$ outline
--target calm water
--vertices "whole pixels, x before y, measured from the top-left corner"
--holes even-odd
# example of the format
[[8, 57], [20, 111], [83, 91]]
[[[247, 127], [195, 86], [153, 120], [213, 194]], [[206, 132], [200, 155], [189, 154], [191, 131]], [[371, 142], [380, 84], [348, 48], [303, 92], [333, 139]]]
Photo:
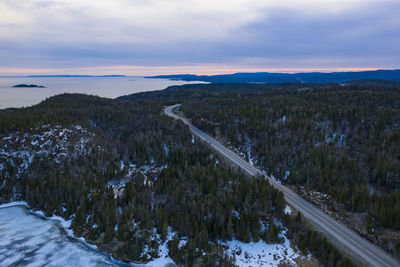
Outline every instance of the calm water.
[[[146, 79], [142, 77], [72, 77], [68, 78], [52, 77], [39, 77], [35, 78], [31, 77], [11, 77], [13, 78], [0, 77], [0, 109], [11, 107], [17, 107], [30, 106], [39, 103], [49, 97], [63, 93], [82, 93], [101, 96], [104, 97], [113, 98], [124, 95], [140, 92], [160, 90], [172, 85], [180, 85], [190, 83], [190, 82], [166, 80], [167, 79]], [[45, 88], [13, 88], [11, 87], [18, 84], [33, 84], [47, 87]]]

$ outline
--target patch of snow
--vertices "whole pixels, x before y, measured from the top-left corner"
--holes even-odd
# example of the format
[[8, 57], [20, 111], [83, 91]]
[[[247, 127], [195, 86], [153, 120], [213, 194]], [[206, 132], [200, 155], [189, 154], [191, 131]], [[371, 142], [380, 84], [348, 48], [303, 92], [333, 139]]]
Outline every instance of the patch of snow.
[[232, 215], [237, 218], [240, 219], [240, 215], [238, 211], [234, 210], [232, 210]]
[[[146, 264], [140, 266], [149, 266], [147, 267], [156, 266], [165, 266], [171, 263], [174, 267], [175, 265], [175, 264], [171, 258], [168, 255], [169, 249], [168, 251], [167, 243], [173, 238], [174, 234], [171, 227], [168, 227], [168, 234], [167, 234], [165, 242], [159, 245], [159, 257], [155, 259], [154, 259]], [[160, 235], [156, 234], [157, 238], [161, 240]], [[153, 231], [156, 233], [156, 230]]]
[[[17, 177], [29, 167], [32, 162], [34, 157], [37, 156], [41, 158], [51, 156], [58, 164], [62, 160], [71, 158], [75, 158], [82, 154], [90, 153], [91, 149], [89, 144], [94, 134], [88, 132], [81, 127], [73, 126], [68, 129], [57, 125], [46, 131], [33, 134], [27, 132], [25, 133], [14, 133], [0, 140], [0, 161], [7, 162], [10, 164], [15, 166], [14, 162], [18, 162], [18, 170]], [[76, 135], [80, 136], [80, 141], [71, 143], [70, 139], [73, 139]], [[41, 128], [46, 129], [51, 126], [47, 126]]]
[[163, 147], [164, 151], [164, 153], [167, 157], [169, 153], [169, 149], [168, 146], [164, 143]]
[[145, 171], [146, 172], [150, 171], [153, 167], [154, 166], [148, 165], [143, 165], [138, 169], [141, 171]]
[[285, 173], [284, 178], [283, 176], [283, 180], [288, 180], [286, 179], [290, 176], [290, 172], [288, 169]]
[[217, 166], [219, 164], [219, 160], [217, 159], [215, 159], [215, 164], [213, 165]]
[[186, 245], [187, 241], [187, 239], [183, 238], [179, 240], [178, 248], [181, 248]]
[[280, 244], [268, 244], [263, 241], [246, 243], [235, 240], [229, 241], [221, 244], [229, 246], [227, 252], [231, 255], [235, 255], [235, 264], [239, 266], [278, 266], [283, 263], [294, 266], [298, 266], [294, 260], [295, 259], [301, 256], [291, 248], [290, 243], [285, 234], [287, 230], [286, 229], [282, 231], [281, 237], [283, 238], [283, 242]]
[[[31, 143], [31, 145], [38, 145], [39, 141], [37, 140], [32, 140]], [[17, 139], [16, 141], [18, 141]]]
[[251, 157], [250, 153], [248, 154], [249, 158], [249, 163], [254, 166], [254, 163], [252, 158]]
[[287, 215], [293, 214], [291, 213], [293, 212], [290, 206], [288, 205], [287, 204], [284, 210], [284, 213]]
[[[159, 266], [161, 267], [166, 266], [170, 264], [173, 266], [177, 266], [175, 264], [169, 256], [160, 256], [160, 257], [153, 260], [144, 265], [140, 265], [143, 266], [148, 266], [150, 267], [155, 266], [153, 267]], [[165, 248], [168, 252], [168, 249], [165, 244], [164, 244], [159, 247], [163, 247], [159, 250], [164, 250], [163, 246], [165, 246]], [[165, 254], [168, 255], [168, 254], [169, 253]], [[161, 254], [160, 252], [159, 254]]]
[[29, 207], [27, 203], [24, 201], [15, 201], [11, 202], [2, 204], [0, 204], [0, 208], [5, 208], [17, 206], [22, 206]]
[[376, 192], [375, 188], [371, 185], [369, 185], [369, 196], [371, 196]]
[[274, 181], [280, 184], [281, 184], [281, 181], [276, 178], [272, 173], [269, 177]]
[[[344, 144], [346, 136], [345, 134], [340, 134], [335, 132], [331, 135], [333, 136], [325, 136], [325, 142], [329, 144], [337, 141], [338, 146], [342, 146]], [[317, 143], [316, 146], [317, 146], [321, 143]]]
[[245, 137], [246, 143], [245, 143], [247, 155], [248, 160], [250, 164], [254, 166], [254, 160], [251, 154], [252, 142], [248, 135], [246, 133]]

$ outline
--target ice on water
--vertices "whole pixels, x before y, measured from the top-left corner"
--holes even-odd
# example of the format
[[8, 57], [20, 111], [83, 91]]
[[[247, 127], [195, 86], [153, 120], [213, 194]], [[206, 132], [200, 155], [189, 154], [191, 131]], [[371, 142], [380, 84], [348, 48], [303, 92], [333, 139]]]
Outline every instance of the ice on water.
[[81, 242], [68, 237], [67, 233], [62, 228], [57, 221], [47, 220], [38, 217], [28, 213], [24, 207], [19, 206], [0, 208], [0, 266], [100, 266], [117, 266], [121, 264], [112, 261], [108, 255], [104, 255], [88, 248]]

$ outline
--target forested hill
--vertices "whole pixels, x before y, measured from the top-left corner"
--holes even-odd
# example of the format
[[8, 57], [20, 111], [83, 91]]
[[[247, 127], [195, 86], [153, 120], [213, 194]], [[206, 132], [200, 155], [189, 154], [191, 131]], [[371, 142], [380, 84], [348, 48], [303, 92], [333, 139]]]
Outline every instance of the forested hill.
[[[213, 83], [211, 84], [189, 84], [177, 86], [172, 86], [168, 87], [164, 90], [138, 93], [117, 97], [118, 100], [128, 101], [133, 100], [135, 101], [142, 100], [158, 99], [164, 103], [168, 103], [170, 105], [193, 99], [201, 99], [214, 96], [224, 97], [228, 97], [233, 94], [237, 94], [239, 96], [256, 95], [275, 94], [296, 93], [297, 91], [336, 90], [342, 88], [338, 83], [326, 83], [320, 84], [308, 83], [304, 84], [294, 83], [268, 84], [246, 83]], [[358, 83], [351, 88], [355, 88], [359, 87]]]
[[190, 81], [201, 81], [213, 83], [331, 83], [346, 83], [354, 81], [367, 80], [372, 80], [393, 81], [400, 82], [400, 70], [378, 70], [376, 71], [348, 72], [342, 72], [322, 73], [318, 72], [310, 73], [297, 73], [293, 74], [283, 73], [270, 73], [266, 72], [250, 73], [241, 73], [217, 75], [199, 75], [185, 74], [150, 76], [146, 78], [157, 78]]
[[[113, 100], [78, 94], [65, 94], [52, 97], [33, 107], [0, 111], [0, 203], [24, 199], [34, 210], [42, 210], [46, 216], [57, 215], [72, 221], [71, 227], [75, 235], [123, 260], [144, 263], [160, 258], [170, 257], [175, 263], [187, 266], [232, 266], [240, 260], [256, 264], [261, 256], [242, 252], [241, 246], [251, 241], [267, 249], [270, 243], [283, 248], [272, 252], [277, 263], [282, 262], [293, 263], [293, 259], [287, 254], [289, 237], [304, 255], [311, 253], [325, 264], [340, 264], [351, 265], [327, 240], [302, 223], [301, 215], [288, 215], [284, 212], [285, 202], [282, 194], [271, 187], [267, 181], [262, 179], [250, 179], [238, 170], [233, 169], [207, 147], [193, 137], [183, 123], [167, 118], [162, 111], [162, 107], [186, 99], [187, 95], [178, 96], [172, 91], [161, 92], [156, 96], [140, 94], [129, 100]], [[318, 242], [318, 248], [311, 245]]]
[[395, 85], [378, 85], [373, 83], [319, 88], [290, 88], [272, 89], [266, 85], [253, 85], [247, 89], [245, 85], [231, 85], [236, 90], [227, 90], [229, 85], [203, 85], [211, 90], [205, 90], [203, 95], [193, 88], [184, 88], [188, 92], [193, 91], [194, 98], [189, 98], [182, 104], [181, 109], [194, 125], [214, 136], [240, 153], [249, 160], [283, 183], [290, 185], [302, 195], [331, 215], [340, 218], [360, 233], [398, 257], [400, 256], [400, 190], [400, 87]]

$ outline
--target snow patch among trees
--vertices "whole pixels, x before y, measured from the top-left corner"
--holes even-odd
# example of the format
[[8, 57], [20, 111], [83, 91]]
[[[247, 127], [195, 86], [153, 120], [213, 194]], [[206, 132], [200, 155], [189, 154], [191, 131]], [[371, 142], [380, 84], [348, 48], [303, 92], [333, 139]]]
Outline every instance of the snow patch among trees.
[[0, 170], [6, 169], [8, 170], [12, 167], [16, 168], [17, 173], [20, 174], [29, 168], [36, 158], [39, 160], [44, 157], [49, 158], [54, 158], [57, 163], [67, 159], [76, 158], [80, 155], [90, 153], [93, 148], [89, 145], [94, 134], [89, 132], [85, 129], [78, 125], [65, 128], [57, 125], [55, 126], [43, 125], [41, 128], [31, 129], [31, 132], [20, 133], [20, 132], [13, 133], [0, 139]]
[[284, 241], [280, 244], [268, 244], [261, 240], [257, 242], [244, 243], [237, 240], [229, 241], [223, 244], [228, 246], [228, 254], [234, 255], [235, 259], [235, 264], [239, 266], [280, 266], [281, 264], [285, 264], [293, 266], [298, 266], [294, 260], [295, 259], [301, 257], [298, 253], [294, 251], [290, 244], [290, 242], [285, 235], [286, 233], [286, 229], [281, 232], [281, 237]]

